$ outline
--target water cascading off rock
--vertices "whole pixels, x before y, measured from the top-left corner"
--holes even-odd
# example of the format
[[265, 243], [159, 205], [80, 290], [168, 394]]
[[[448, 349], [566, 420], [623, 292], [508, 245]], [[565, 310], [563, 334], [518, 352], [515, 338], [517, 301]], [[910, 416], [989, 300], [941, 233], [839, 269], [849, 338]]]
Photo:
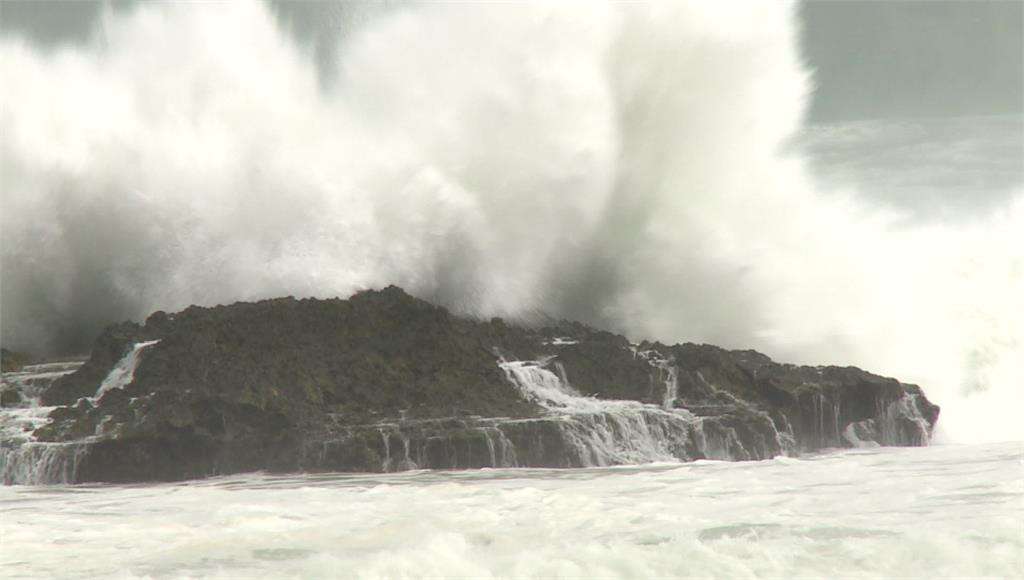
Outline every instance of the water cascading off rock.
[[862, 445], [925, 445], [939, 413], [918, 387], [851, 368], [782, 365], [755, 351], [727, 351], [710, 345], [631, 343], [624, 337], [566, 321], [537, 329], [462, 318], [391, 287], [358, 294], [347, 300], [281, 299], [152, 315], [144, 325], [116, 324], [98, 339], [92, 357], [76, 371], [56, 377], [35, 402], [4, 410], [5, 417], [36, 412], [40, 419], [16, 439], [5, 431], [2, 471], [6, 483], [173, 480], [247, 471], [390, 471], [423, 468], [455, 469], [489, 467], [582, 467], [700, 459], [755, 460], [831, 447]]

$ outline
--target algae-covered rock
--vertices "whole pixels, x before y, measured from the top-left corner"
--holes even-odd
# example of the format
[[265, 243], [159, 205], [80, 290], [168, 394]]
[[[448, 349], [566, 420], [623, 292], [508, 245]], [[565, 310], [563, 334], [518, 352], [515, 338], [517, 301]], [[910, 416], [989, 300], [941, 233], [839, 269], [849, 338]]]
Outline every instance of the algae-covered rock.
[[[85, 450], [75, 457], [75, 481], [169, 480], [264, 469], [280, 471], [340, 470], [377, 471], [416, 468], [464, 468], [508, 466], [570, 467], [667, 458], [763, 459], [780, 453], [856, 444], [865, 436], [887, 444], [923, 445], [939, 411], [917, 387], [852, 368], [784, 366], [755, 351], [730, 351], [707, 345], [631, 344], [626, 338], [568, 321], [537, 330], [496, 319], [485, 321], [462, 318], [391, 287], [357, 294], [348, 300], [280, 299], [154, 314], [143, 324], [124, 323], [110, 327], [97, 339], [91, 358], [76, 372], [58, 380], [43, 396], [44, 404], [57, 405], [49, 424], [34, 433], [41, 442], [86, 442]], [[530, 361], [577, 408], [561, 407], [515, 385], [504, 361]], [[586, 401], [635, 400], [623, 408]]]
[[15, 372], [21, 370], [29, 361], [29, 356], [23, 353], [10, 350], [6, 348], [0, 348], [0, 372]]
[[15, 387], [13, 385], [9, 386], [5, 384], [0, 387], [0, 407], [10, 407], [19, 405], [23, 400], [21, 392]]
[[57, 380], [43, 395], [42, 401], [44, 405], [71, 405], [80, 398], [94, 395], [101, 384], [116, 364], [128, 351], [134, 343], [140, 340], [142, 335], [139, 325], [129, 322], [111, 325], [95, 341], [90, 357], [80, 369]]

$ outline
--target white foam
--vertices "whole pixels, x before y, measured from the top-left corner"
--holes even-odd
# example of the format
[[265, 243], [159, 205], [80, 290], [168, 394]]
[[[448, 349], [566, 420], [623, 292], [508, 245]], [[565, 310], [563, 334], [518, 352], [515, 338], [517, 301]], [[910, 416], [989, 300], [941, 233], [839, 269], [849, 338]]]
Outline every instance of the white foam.
[[1024, 561], [1020, 524], [1024, 516], [1021, 444], [862, 450], [842, 454], [752, 463], [707, 462], [611, 469], [553, 470], [503, 470], [382, 474], [246, 475], [175, 484], [62, 488], [0, 487], [3, 539], [0, 566], [10, 576], [80, 578], [116, 577], [227, 578], [334, 577], [359, 578], [664, 578], [684, 576], [726, 578], [791, 578], [1018, 577]]
[[114, 389], [121, 389], [130, 384], [134, 377], [134, 373], [140, 360], [140, 353], [146, 348], [154, 345], [160, 342], [160, 340], [151, 340], [137, 343], [118, 361], [98, 388], [95, 394], [92, 398], [98, 400], [107, 392]]
[[36, 442], [32, 433], [51, 422], [49, 415], [57, 406], [40, 406], [40, 398], [43, 391], [59, 378], [73, 372], [82, 365], [82, 361], [65, 361], [25, 366], [21, 371], [2, 374], [3, 388], [13, 388], [19, 392], [21, 399], [17, 404], [0, 408], [0, 480], [5, 484], [48, 484], [72, 482], [83, 448], [75, 444]]
[[[539, 404], [548, 411], [549, 416], [559, 419], [563, 435], [571, 442], [583, 464], [601, 466], [669, 461], [687, 458], [696, 453], [715, 458], [735, 459], [734, 451], [744, 447], [736, 437], [724, 442], [705, 436], [701, 419], [684, 409], [671, 409], [630, 400], [611, 400], [583, 396], [572, 388], [563, 368], [553, 358], [541, 361], [501, 361], [499, 365], [513, 385], [517, 387], [524, 397]], [[559, 373], [552, 372], [546, 366], [555, 366]]]

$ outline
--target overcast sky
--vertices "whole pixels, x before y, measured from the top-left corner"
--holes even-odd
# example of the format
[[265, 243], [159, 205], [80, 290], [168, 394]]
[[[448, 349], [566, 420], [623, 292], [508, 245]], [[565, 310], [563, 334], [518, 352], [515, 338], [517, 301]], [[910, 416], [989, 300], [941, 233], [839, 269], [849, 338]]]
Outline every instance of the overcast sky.
[[816, 71], [817, 92], [811, 111], [812, 120], [863, 119], [886, 117], [928, 117], [1022, 113], [1022, 87], [1022, 25], [1024, 1], [872, 1], [854, 0], [807, 2], [803, 6], [805, 54]]

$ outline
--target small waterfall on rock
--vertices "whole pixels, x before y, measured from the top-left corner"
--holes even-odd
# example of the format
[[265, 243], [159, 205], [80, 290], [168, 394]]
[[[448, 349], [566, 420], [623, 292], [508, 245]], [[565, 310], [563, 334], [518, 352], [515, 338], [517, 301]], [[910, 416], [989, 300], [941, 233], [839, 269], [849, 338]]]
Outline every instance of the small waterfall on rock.
[[357, 465], [361, 470], [387, 472], [421, 469], [442, 469], [505, 468], [529, 465], [534, 462], [520, 460], [515, 443], [510, 437], [516, 437], [526, 452], [531, 442], [530, 437], [537, 432], [531, 429], [535, 422], [528, 419], [465, 417], [452, 417], [436, 419], [418, 419], [343, 427], [326, 439], [306, 442], [300, 464], [301, 469], [320, 470], [352, 469]]
[[[519, 467], [513, 444], [502, 431], [498, 422], [490, 420], [448, 420], [385, 424], [378, 427], [384, 446], [384, 454], [381, 471], [400, 471], [428, 466], [435, 462], [440, 454], [445, 457], [440, 461], [456, 466], [463, 462], [476, 463], [478, 467]], [[435, 431], [424, 438], [421, 430], [428, 431], [431, 426], [440, 427], [441, 431]], [[483, 445], [463, 445], [465, 437]], [[461, 437], [455, 435], [452, 430], [460, 432]]]
[[[87, 451], [88, 443], [102, 433], [102, 423], [98, 425], [94, 435], [77, 441], [63, 442], [36, 441], [32, 432], [51, 422], [49, 414], [58, 407], [40, 405], [40, 395], [58, 379], [77, 370], [84, 363], [75, 361], [26, 366], [22, 371], [3, 374], [3, 391], [16, 393], [17, 403], [0, 409], [0, 474], [4, 484], [40, 484], [73, 483], [81, 459]], [[158, 340], [137, 343], [119, 360], [102, 382], [94, 395], [81, 404], [93, 404], [109, 391], [123, 388], [132, 382], [143, 350], [156, 344]]]
[[[758, 416], [760, 423], [770, 431], [776, 447], [780, 453], [789, 454], [797, 454], [799, 449], [794, 428], [786, 414], [780, 411], [774, 418], [766, 412], [737, 397], [728, 391], [722, 390], [706, 379], [703, 373], [699, 371], [684, 371], [689, 377], [721, 400], [727, 401], [729, 405], [742, 409], [747, 413]], [[727, 435], [739, 439], [734, 430], [729, 429]], [[678, 383], [678, 374], [675, 379]]]
[[[778, 366], [761, 381], [753, 370], [733, 380], [720, 369], [696, 365], [682, 347], [639, 350], [624, 341], [608, 350], [608, 342], [591, 345], [566, 339], [543, 343], [560, 349], [536, 360], [507, 360], [495, 347], [495, 357], [485, 363], [492, 374], [500, 369], [496, 387], [517, 404], [508, 415], [479, 415], [453, 408], [389, 408], [373, 422], [353, 421], [350, 411], [328, 412], [316, 427], [304, 432], [287, 425], [267, 439], [270, 459], [231, 464], [242, 448], [228, 446], [191, 477], [265, 468], [304, 471], [398, 471], [416, 469], [459, 469], [523, 467], [586, 467], [709, 459], [753, 460], [843, 446], [896, 445], [927, 445], [933, 411], [917, 387], [878, 377], [875, 383], [849, 383], [870, 392], [845, 391], [834, 374], [854, 372], [854, 381], [872, 376], [841, 369], [822, 374], [814, 369]], [[0, 470], [4, 483], [30, 484], [87, 482], [114, 444], [123, 444], [124, 421], [146, 407], [117, 407], [119, 402], [136, 401], [120, 391], [132, 383], [149, 350], [158, 340], [133, 343], [108, 371], [83, 368], [83, 374], [53, 385], [56, 380], [82, 366], [77, 362], [30, 366], [20, 373], [4, 373], [0, 415]], [[60, 389], [88, 377], [65, 407], [40, 406], [45, 389]], [[610, 372], [608, 367], [589, 367], [581, 352], [605, 362], [619, 356], [632, 374], [627, 377], [594, 374]], [[781, 372], [796, 373], [786, 391], [772, 385]], [[744, 391], [729, 381], [747, 379], [753, 399], [740, 398]], [[756, 397], [783, 397], [774, 407]]]
[[663, 402], [663, 406], [667, 411], [673, 408], [678, 395], [678, 370], [674, 365], [667, 363], [662, 369], [664, 373], [665, 394]]
[[[664, 408], [635, 401], [603, 400], [582, 396], [571, 387], [565, 379], [547, 368], [549, 360], [539, 361], [501, 361], [500, 366], [510, 380], [526, 398], [539, 404], [556, 420], [561, 431], [584, 466], [596, 466], [698, 458], [733, 459], [731, 450], [739, 441], [710, 444], [704, 432], [702, 419], [683, 409]], [[666, 384], [674, 385], [674, 373], [666, 370]]]
[[[904, 394], [899, 399], [888, 405], [886, 411], [883, 415], [883, 428], [881, 436], [882, 445], [904, 445], [927, 446], [930, 441], [930, 429], [927, 420], [922, 416], [918, 402], [919, 394]], [[909, 441], [905, 435], [908, 431], [897, 428], [896, 424], [901, 421], [910, 424]]]
[[854, 447], [876, 447], [880, 445], [898, 445], [927, 446], [930, 441], [930, 431], [927, 420], [922, 416], [918, 402], [918, 395], [906, 393], [889, 403], [878, 402], [878, 418], [851, 423], [843, 430], [842, 437]]
[[83, 363], [78, 361], [30, 365], [17, 372], [4, 373], [2, 377], [3, 407], [0, 411], [0, 476], [5, 484], [69, 483], [73, 481], [77, 463], [84, 449], [82, 445], [73, 446], [61, 443], [38, 442], [33, 439], [32, 432], [50, 422], [49, 415], [56, 407], [40, 405], [40, 396], [56, 379], [76, 371]]
[[631, 345], [630, 349], [634, 356], [638, 356], [645, 360], [658, 371], [659, 380], [663, 383], [665, 388], [662, 405], [664, 409], [669, 410], [673, 408], [678, 397], [678, 369], [671, 358], [662, 357], [658, 352], [653, 350], [643, 351], [638, 350], [637, 345]]
[[[300, 468], [312, 470], [345, 470], [394, 471], [422, 468], [457, 469], [488, 467], [588, 467], [700, 459], [751, 460], [845, 446], [928, 444], [928, 424], [915, 393], [906, 394], [897, 399], [878, 399], [874, 417], [849, 423], [837, 393], [822, 393], [818, 384], [801, 396], [805, 401], [787, 410], [790, 416], [778, 409], [772, 413], [713, 384], [700, 371], [685, 369], [657, 350], [641, 351], [632, 348], [633, 354], [650, 364], [653, 385], [662, 387], [659, 403], [589, 397], [573, 387], [570, 363], [562, 364], [557, 354], [536, 360], [508, 360], [499, 356], [497, 363], [512, 387], [540, 409], [538, 416], [521, 418], [467, 416], [400, 420], [364, 425], [340, 424], [323, 438], [314, 438], [306, 443]], [[682, 407], [681, 380], [708, 398], [691, 409]]]
[[331, 470], [340, 466], [385, 472], [420, 468], [455, 469], [490, 467], [586, 467], [701, 459], [762, 459], [779, 452], [746, 448], [734, 427], [717, 417], [698, 417], [686, 409], [674, 408], [677, 369], [666, 361], [650, 361], [665, 389], [663, 406], [628, 400], [605, 400], [583, 396], [572, 387], [565, 368], [553, 357], [538, 361], [502, 361], [498, 363], [511, 385], [526, 399], [538, 405], [542, 411], [539, 417], [516, 418], [467, 416], [430, 419], [410, 419], [366, 425], [342, 425], [324, 438], [306, 441], [300, 468], [310, 470]]
[[79, 463], [87, 448], [85, 443], [57, 443], [28, 441], [23, 443], [17, 449], [4, 449], [0, 457], [0, 468], [3, 474], [3, 484], [8, 485], [14, 484], [29, 485], [56, 484], [69, 484], [75, 482]]
[[102, 395], [111, 390], [123, 388], [133, 380], [135, 371], [139, 362], [141, 351], [146, 348], [157, 344], [160, 340], [154, 340], [136, 343], [132, 348], [114, 367], [99, 387], [93, 399], [98, 400]]
[[841, 434], [840, 419], [841, 410], [840, 401], [836, 398], [830, 399], [820, 393], [815, 393], [813, 397], [813, 407], [814, 415], [817, 419], [815, 427], [820, 447], [839, 446]]

